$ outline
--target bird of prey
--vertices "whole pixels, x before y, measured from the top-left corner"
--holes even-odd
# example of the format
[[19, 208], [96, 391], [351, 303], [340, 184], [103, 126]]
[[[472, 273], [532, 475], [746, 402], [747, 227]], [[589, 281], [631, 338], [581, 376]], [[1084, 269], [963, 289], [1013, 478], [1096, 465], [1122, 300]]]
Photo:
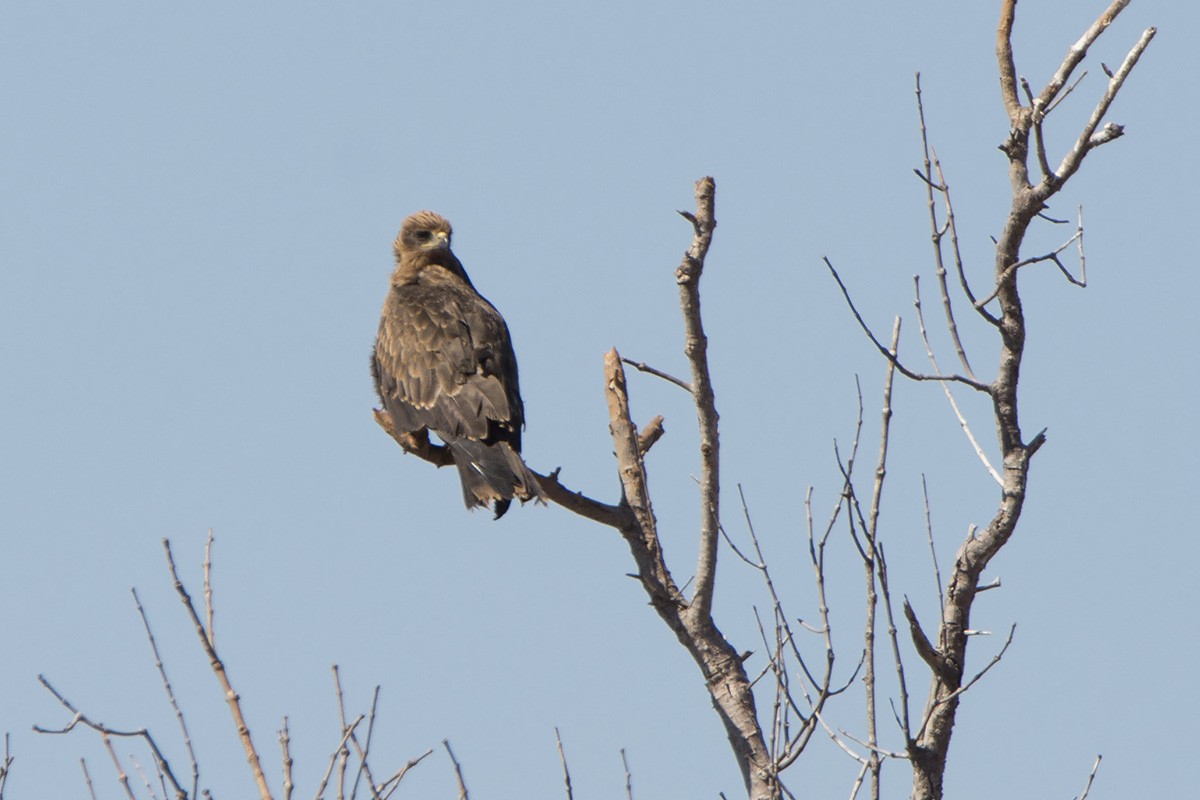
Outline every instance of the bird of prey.
[[452, 229], [445, 217], [423, 210], [406, 218], [393, 245], [397, 263], [384, 304], [372, 360], [372, 372], [377, 392], [397, 434], [414, 434], [424, 439], [432, 431], [446, 444], [459, 473], [467, 508], [493, 506], [496, 520], [505, 513], [513, 499], [546, 501], [539, 484], [520, 456], [524, 406], [519, 392], [517, 364], [506, 323], [497, 310], [476, 291], [458, 258], [450, 251]]

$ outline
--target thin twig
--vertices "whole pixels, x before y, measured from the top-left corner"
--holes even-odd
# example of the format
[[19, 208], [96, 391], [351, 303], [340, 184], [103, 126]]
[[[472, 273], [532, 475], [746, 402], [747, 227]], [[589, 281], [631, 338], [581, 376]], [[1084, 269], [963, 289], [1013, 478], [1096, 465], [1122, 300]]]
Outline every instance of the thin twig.
[[[1123, 135], [1123, 127], [1110, 122], [1098, 134], [1096, 131], [1124, 82], [1157, 32], [1156, 28], [1152, 27], [1145, 30], [1137, 42], [1129, 52], [1116, 72], [1109, 81], [1105, 94], [1097, 104], [1074, 146], [1064, 157], [1054, 174], [1051, 188], [1055, 189], [1072, 176], [1078, 169], [1085, 155], [1091, 150]], [[1114, 6], [1120, 3], [1123, 7], [1130, 0], [1117, 0]]]
[[443, 739], [442, 743], [452, 763], [458, 787], [458, 800], [469, 800], [469, 794], [462, 773], [461, 766], [455, 756], [447, 739]]
[[977, 302], [978, 307], [982, 307], [998, 297], [1004, 285], [1019, 268], [1049, 260], [1053, 261], [1069, 282], [1077, 286], [1086, 287], [1086, 278], [1082, 282], [1074, 277], [1061, 262], [1059, 255], [1072, 244], [1082, 239], [1082, 223], [1072, 236], [1052, 251], [1038, 256], [1029, 258], [1013, 263], [1002, 272], [997, 280], [996, 286], [990, 294]]
[[1084, 228], [1082, 216], [1083, 205], [1079, 205], [1077, 211], [1077, 241], [1078, 255], [1080, 266], [1080, 277], [1078, 281], [1073, 281], [1069, 273], [1066, 273], [1067, 278], [1081, 287], [1086, 287], [1087, 283], [1086, 266], [1086, 260], [1084, 244]]
[[131, 755], [130, 760], [136, 773], [137, 773], [150, 796], [151, 800], [158, 800], [158, 796], [151, 780], [135, 757]]
[[377, 790], [374, 784], [374, 780], [369, 767], [369, 756], [377, 713], [380, 690], [380, 686], [376, 685], [373, 692], [372, 701], [368, 716], [367, 731], [365, 741], [360, 748], [356, 735], [352, 736], [351, 740], [355, 746], [360, 760], [360, 766], [355, 778], [351, 793], [351, 800], [355, 799], [361, 778], [365, 776], [368, 781], [368, 786], [373, 796], [378, 797]]
[[[132, 738], [141, 738], [150, 749], [159, 767], [167, 777], [174, 791], [181, 796], [187, 793], [171, 771], [170, 766], [154, 738], [146, 728], [134, 730], [119, 730], [93, 721], [79, 710], [41, 674], [36, 678], [59, 702], [62, 706], [73, 714], [72, 720], [61, 729], [49, 729], [36, 725], [32, 726], [34, 731], [41, 734], [60, 735], [68, 733], [81, 724], [99, 733], [102, 739], [111, 747], [111, 737]], [[123, 772], [114, 753], [113, 757], [119, 772]]]
[[[975, 378], [963, 345], [959, 336], [947, 285], [942, 246], [944, 237], [949, 234], [951, 242], [951, 250], [962, 290], [970, 302], [974, 305], [974, 296], [967, 280], [957, 233], [956, 221], [949, 188], [936, 153], [929, 143], [924, 111], [919, 71], [915, 79], [915, 91], [923, 153], [923, 165], [924, 173], [914, 170], [926, 186], [927, 209], [931, 227], [931, 236], [934, 252], [936, 274], [942, 291], [943, 303], [949, 330], [961, 363], [968, 377]], [[934, 198], [935, 191], [942, 195], [946, 210], [946, 222], [944, 227], [939, 226]], [[985, 312], [985, 317], [995, 325], [995, 319]], [[933, 170], [937, 172], [938, 182], [933, 181]]]
[[131, 589], [137, 610], [142, 620], [146, 634], [152, 650], [157, 668], [170, 704], [176, 716], [177, 721], [180, 727], [191, 765], [193, 779], [191, 796], [195, 797], [198, 793], [199, 777], [199, 768], [185, 718], [179, 706], [171, 685], [146, 613], [135, 588]]
[[338, 744], [330, 756], [326, 770], [322, 777], [315, 795], [318, 800], [322, 797], [332, 775], [334, 768], [338, 763], [345, 748], [347, 740], [352, 736], [355, 729], [364, 718], [361, 714], [358, 718], [344, 728]]
[[573, 793], [570, 775], [558, 727], [555, 725], [555, 734], [558, 753], [563, 772], [565, 791], [567, 800], [573, 800]]
[[287, 716], [283, 716], [282, 729], [278, 733], [281, 750], [281, 763], [283, 775], [283, 800], [290, 800], [294, 788], [294, 784], [292, 771], [294, 762], [290, 750], [290, 736]]
[[6, 732], [4, 738], [4, 755], [3, 762], [0, 766], [0, 800], [3, 800], [5, 787], [10, 771], [13, 760], [10, 750], [10, 735]]
[[333, 664], [331, 670], [335, 685], [335, 693], [341, 729], [344, 733], [337, 757], [338, 777], [338, 789], [337, 796], [339, 800], [345, 797], [345, 790], [346, 772], [350, 755], [348, 741], [350, 737], [345, 710], [343, 690], [340, 679], [339, 665]]
[[396, 773], [381, 784], [377, 790], [382, 800], [387, 800], [390, 796], [399, 786], [407, 772], [433, 753], [433, 748], [426, 750], [424, 753], [411, 759]]
[[[997, 471], [992, 465], [975, 437], [959, 407], [947, 383], [942, 382], [941, 386], [962, 429], [980, 460], [998, 484], [1003, 485], [1002, 479]], [[927, 356], [935, 371], [940, 371], [939, 367], [930, 342], [924, 320], [920, 292], [919, 276], [914, 274], [914, 306], [917, 315], [919, 330], [926, 349]]]
[[136, 800], [127, 772], [122, 765], [113, 745], [111, 738], [106, 731], [101, 731], [101, 739], [116, 769], [118, 781], [122, 786], [129, 800]]
[[920, 729], [917, 735], [918, 740], [923, 735], [932, 718], [934, 710], [939, 706], [945, 705], [954, 701], [971, 688], [991, 670], [994, 666], [1000, 662], [1011, 644], [1015, 633], [1016, 623], [1011, 626], [1007, 639], [1004, 644], [988, 663], [967, 682], [944, 697], [934, 700], [927, 709]]
[[1098, 754], [1093, 765], [1087, 780], [1085, 787], [1083, 791], [1076, 800], [1086, 800], [1092, 786], [1099, 767], [1102, 760], [1102, 755]]
[[[233, 688], [224, 666], [215, 649], [211, 632], [207, 630], [179, 576], [168, 539], [163, 538], [163, 545], [174, 586], [196, 630], [211, 667], [223, 689], [226, 701], [230, 708], [238, 735], [246, 755], [262, 800], [271, 800], [272, 796], [263, 771], [260, 758], [254, 744], [240, 704], [240, 697]], [[208, 607], [207, 612], [211, 614], [212, 609]]]
[[203, 579], [204, 597], [207, 623], [206, 627], [208, 641], [215, 650], [216, 644], [216, 638], [214, 617], [215, 613], [215, 606], [213, 602], [212, 579], [212, 549], [214, 542], [214, 536], [210, 527], [205, 545], [203, 567]]
[[693, 393], [691, 384], [665, 372], [661, 371], [642, 362], [622, 357], [622, 361], [626, 364], [633, 367], [642, 372], [653, 375], [676, 385], [683, 389], [690, 394]]
[[80, 762], [83, 775], [88, 792], [89, 797], [93, 800], [96, 800], [96, 796], [92, 779], [88, 770], [85, 758], [81, 758]]
[[890, 587], [887, 561], [883, 544], [878, 542], [877, 568], [888, 624], [888, 634], [891, 645], [894, 665], [896, 669], [901, 710], [898, 714], [893, 701], [892, 706], [893, 714], [906, 740], [910, 740], [910, 715], [906, 673], [899, 644], [898, 628], [896, 624]]
[[876, 589], [877, 555], [879, 551], [878, 522], [885, 479], [892, 408], [891, 401], [895, 370], [894, 366], [901, 329], [901, 317], [895, 317], [889, 352], [891, 355], [885, 377], [881, 415], [880, 446], [873, 484], [870, 510], [863, 529], [870, 557], [864, 559], [867, 599], [864, 656], [865, 670], [863, 679], [866, 697], [866, 722], [868, 734], [867, 742], [872, 754], [868, 757], [872, 798], [880, 797], [880, 778], [881, 764], [878, 753], [875, 668], [875, 622], [878, 599]]
[[945, 605], [941, 574], [933, 537], [933, 530], [928, 490], [925, 473], [921, 474], [927, 537], [939, 600], [939, 611], [944, 613]]
[[625, 790], [626, 800], [633, 800], [632, 785], [632, 776], [626, 756], [626, 752], [624, 748], [620, 748], [620, 752], [625, 778]]
[[839, 274], [827, 257], [822, 258], [837, 283], [851, 311], [860, 327], [883, 356], [894, 363], [897, 369], [909, 379], [919, 381], [949, 381], [962, 383], [987, 394], [990, 387], [986, 384], [968, 377], [956, 374], [950, 375], [928, 375], [914, 372], [905, 366], [896, 356], [892, 356], [887, 347], [880, 342], [860, 314]]

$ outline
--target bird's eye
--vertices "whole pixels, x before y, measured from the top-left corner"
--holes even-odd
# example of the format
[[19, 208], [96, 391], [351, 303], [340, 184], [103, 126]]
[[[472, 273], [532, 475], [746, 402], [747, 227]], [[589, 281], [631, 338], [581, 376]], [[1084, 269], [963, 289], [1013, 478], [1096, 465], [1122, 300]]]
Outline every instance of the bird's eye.
[[429, 241], [432, 237], [432, 232], [425, 230], [421, 230], [414, 233], [415, 239], [419, 242], [425, 242]]

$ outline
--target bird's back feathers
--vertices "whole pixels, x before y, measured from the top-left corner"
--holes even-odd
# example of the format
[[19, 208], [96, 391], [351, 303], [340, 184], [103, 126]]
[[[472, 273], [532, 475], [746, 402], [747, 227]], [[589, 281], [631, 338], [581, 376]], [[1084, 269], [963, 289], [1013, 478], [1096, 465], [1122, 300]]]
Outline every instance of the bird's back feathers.
[[507, 326], [495, 308], [475, 290], [460, 262], [449, 249], [450, 224], [432, 212], [419, 212], [406, 220], [395, 244], [398, 261], [384, 306], [371, 367], [379, 395], [398, 432], [432, 431], [448, 445], [459, 471], [467, 507], [494, 505], [497, 518], [504, 513], [514, 496], [523, 501], [533, 498], [545, 501], [538, 481], [520, 458], [523, 406], [520, 395], [516, 360]]

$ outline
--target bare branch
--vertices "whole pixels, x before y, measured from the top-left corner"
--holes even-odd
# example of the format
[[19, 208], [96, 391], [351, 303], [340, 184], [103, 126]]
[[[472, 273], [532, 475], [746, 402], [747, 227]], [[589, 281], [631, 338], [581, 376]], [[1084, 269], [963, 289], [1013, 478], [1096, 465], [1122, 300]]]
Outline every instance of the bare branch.
[[653, 375], [674, 384], [678, 386], [690, 394], [694, 393], [691, 384], [678, 378], [648, 365], [643, 362], [632, 360], [624, 357], [622, 361], [626, 364], [633, 367], [642, 372]]
[[[619, 355], [614, 348], [605, 357], [607, 396], [610, 414], [610, 423], [624, 496], [622, 502], [628, 516], [621, 529], [630, 543], [640, 570], [639, 575], [647, 592], [659, 602], [671, 606], [679, 606], [685, 603], [666, 566], [657, 535], [657, 526], [650, 500], [642, 454], [638, 445], [637, 432], [631, 420], [624, 372]], [[631, 527], [630, 516], [637, 528]]]
[[178, 796], [186, 796], [186, 792], [175, 776], [157, 743], [147, 729], [127, 730], [120, 730], [93, 721], [78, 709], [43, 676], [39, 675], [37, 679], [73, 716], [70, 722], [61, 729], [49, 729], [36, 725], [32, 726], [35, 732], [43, 734], [60, 735], [68, 733], [81, 724], [99, 733], [110, 753], [122, 782], [129, 792], [127, 777], [111, 745], [111, 737], [136, 738], [143, 740], [149, 748], [155, 759], [158, 767], [168, 779]]
[[1076, 800], [1086, 800], [1092, 786], [1099, 767], [1102, 760], [1102, 755], [1098, 754], [1088, 777], [1085, 787], [1083, 791]]
[[883, 596], [888, 625], [888, 634], [892, 650], [893, 662], [896, 669], [901, 708], [900, 713], [896, 712], [894, 702], [892, 706], [893, 714], [901, 731], [905, 736], [906, 741], [910, 740], [909, 692], [907, 686], [907, 679], [900, 648], [898, 630], [895, 620], [887, 561], [882, 543], [877, 543], [878, 552], [877, 567], [881, 592]]
[[281, 751], [281, 762], [283, 774], [283, 800], [290, 800], [294, 787], [292, 771], [294, 762], [290, 750], [290, 735], [288, 725], [288, 718], [284, 715], [281, 729], [278, 734]]
[[10, 735], [6, 732], [4, 738], [4, 755], [2, 764], [0, 764], [0, 800], [3, 800], [5, 787], [10, 771], [13, 760], [10, 750]]
[[[924, 111], [920, 80], [920, 73], [916, 73], [915, 90], [923, 154], [923, 172], [913, 170], [923, 181], [926, 187], [927, 208], [931, 226], [936, 272], [941, 290], [949, 330], [961, 363], [968, 377], [975, 378], [958, 333], [946, 280], [942, 246], [944, 237], [948, 234], [951, 242], [951, 251], [962, 290], [969, 301], [974, 305], [975, 298], [966, 278], [961, 249], [958, 242], [956, 221], [949, 188], [939, 160], [929, 143]], [[944, 227], [939, 225], [934, 198], [935, 191], [941, 194], [945, 203], [946, 219]], [[987, 312], [983, 312], [984, 318], [993, 325], [998, 322]], [[938, 178], [937, 182], [932, 181], [935, 168]]]
[[868, 554], [864, 561], [866, 576], [866, 607], [864, 659], [865, 667], [864, 684], [866, 708], [867, 742], [870, 752], [867, 760], [871, 777], [871, 797], [880, 797], [880, 782], [881, 764], [878, 751], [875, 665], [875, 646], [876, 613], [878, 600], [876, 588], [878, 545], [878, 521], [885, 478], [892, 411], [891, 400], [895, 369], [895, 361], [901, 329], [901, 318], [895, 317], [889, 352], [890, 356], [884, 384], [880, 434], [880, 445], [873, 485], [870, 511], [863, 528]]
[[[331, 669], [335, 686], [335, 693], [339, 716], [340, 728], [343, 733], [342, 741], [335, 755], [338, 769], [338, 787], [337, 796], [340, 800], [345, 797], [345, 779], [349, 756], [348, 741], [352, 734], [347, 722], [344, 703], [344, 694], [340, 679], [340, 672], [337, 664], [333, 664]], [[355, 722], [356, 726], [361, 718]]]
[[[918, 737], [924, 736], [927, 728], [933, 716], [934, 711], [940, 706], [956, 701], [959, 697], [971, 688], [991, 670], [994, 666], [1000, 662], [1013, 640], [1016, 624], [1011, 625], [1007, 639], [1004, 644], [988, 663], [968, 681], [945, 696], [935, 699], [927, 709]], [[906, 614], [909, 609], [906, 602]]]
[[452, 763], [458, 787], [458, 800], [469, 800], [469, 794], [463, 778], [461, 766], [455, 756], [447, 739], [443, 739], [442, 743]]
[[1035, 149], [1041, 174], [1044, 180], [1052, 175], [1046, 152], [1043, 130], [1043, 124], [1046, 113], [1038, 106], [1028, 82], [1022, 76], [1021, 84], [1031, 107], [1036, 110], [1032, 117], [1032, 125], [1035, 141]]
[[1017, 77], [1011, 41], [1017, 0], [1003, 0], [1000, 22], [998, 26], [996, 52], [999, 64], [1001, 95], [1010, 120], [1014, 128], [1020, 127], [1020, 121], [1025, 109], [1021, 106], [1017, 92]]
[[[619, 527], [622, 523], [623, 515], [619, 508], [601, 502], [566, 487], [559, 480], [559, 469], [547, 475], [533, 472], [547, 498], [570, 511], [584, 517], [611, 527]], [[397, 431], [390, 417], [385, 411], [374, 409], [373, 414], [375, 420], [405, 451], [439, 467], [454, 464], [448, 447], [433, 444], [426, 433], [419, 434], [401, 433]]]
[[351, 740], [356, 749], [360, 762], [351, 793], [351, 800], [356, 797], [361, 778], [365, 776], [368, 782], [368, 787], [373, 797], [378, 800], [379, 795], [369, 765], [369, 756], [377, 714], [378, 704], [380, 693], [380, 686], [376, 685], [373, 692], [371, 705], [368, 715], [366, 738], [364, 744], [360, 746], [356, 736], [352, 735]]
[[386, 800], [397, 789], [407, 772], [433, 753], [433, 749], [427, 749], [424, 753], [409, 760], [400, 770], [377, 787], [377, 794], [384, 800]]
[[944, 612], [945, 602], [942, 586], [942, 578], [933, 537], [933, 530], [928, 489], [924, 473], [921, 475], [927, 536], [939, 602], [939, 610]]
[[1043, 118], [1047, 116], [1065, 100], [1083, 80], [1087, 76], [1088, 72], [1084, 69], [1070, 85], [1066, 87], [1048, 107], [1046, 107], [1042, 113]]
[[136, 798], [129, 780], [128, 774], [122, 765], [116, 753], [110, 736], [105, 732], [101, 730], [101, 739], [113, 763], [117, 773], [118, 781], [122, 786], [129, 800], [136, 800]]
[[[361, 722], [364, 717], [361, 716], [343, 728], [342, 735], [337, 746], [329, 757], [327, 768], [319, 784], [315, 797], [319, 800], [323, 797], [326, 788], [333, 773], [334, 768], [339, 764], [348, 739], [352, 736], [355, 729]], [[339, 791], [339, 797], [343, 795]]]
[[[796, 760], [806, 746], [815, 728], [815, 717], [803, 712], [792, 693], [785, 653], [786, 646], [817, 694], [816, 700], [804, 693], [811, 709], [820, 710], [835, 692], [831, 688], [833, 661], [833, 650], [828, 650], [825, 670], [820, 680], [814, 677], [796, 644], [794, 635], [773, 581], [750, 515], [743, 488], [739, 485], [738, 489], [744, 518], [757, 560], [751, 561], [735, 549], [745, 562], [760, 572], [772, 602], [774, 643], [770, 642], [756, 607], [754, 611], [768, 661], [763, 673], [770, 672], [776, 677], [776, 690], [773, 708], [770, 746], [772, 759], [780, 772]], [[790, 715], [795, 713], [801, 726], [794, 735], [791, 731]]]
[[1049, 260], [1054, 262], [1060, 271], [1070, 283], [1080, 287], [1086, 287], [1086, 275], [1082, 280], [1076, 279], [1062, 263], [1059, 257], [1061, 253], [1073, 244], [1078, 243], [1082, 249], [1082, 216], [1080, 209], [1079, 226], [1072, 236], [1052, 251], [1038, 256], [1024, 259], [1013, 263], [1000, 273], [994, 290], [986, 297], [976, 302], [978, 307], [982, 307], [998, 297], [1003, 287], [1017, 270], [1023, 267]]
[[271, 800], [272, 796], [263, 771], [258, 753], [253, 743], [250, 732], [241, 708], [240, 697], [233, 689], [224, 665], [214, 647], [211, 632], [207, 630], [178, 574], [171, 550], [169, 540], [164, 538], [163, 545], [174, 586], [195, 628], [204, 650], [209, 659], [211, 667], [223, 689], [234, 720], [238, 736], [244, 749], [262, 800]]
[[[1060, 185], [1072, 176], [1078, 169], [1088, 151], [1123, 135], [1123, 127], [1109, 122], [1100, 133], [1096, 133], [1097, 128], [1103, 119], [1125, 80], [1156, 33], [1156, 28], [1151, 27], [1145, 30], [1111, 79], [1104, 95], [1098, 103], [1071, 151], [1064, 157], [1054, 176], [1056, 185]], [[1129, 0], [1118, 0], [1113, 6], [1128, 4]]]
[[648, 453], [651, 448], [665, 433], [662, 415], [656, 415], [641, 430], [638, 437], [638, 447], [643, 457]]
[[1084, 246], [1084, 228], [1082, 218], [1082, 204], [1077, 208], [1077, 243], [1078, 255], [1080, 266], [1080, 277], [1078, 281], [1074, 280], [1064, 269], [1064, 273], [1069, 280], [1079, 286], [1086, 287], [1087, 283], [1086, 264], [1086, 258]]
[[568, 800], [573, 800], [573, 793], [570, 775], [558, 727], [555, 725], [555, 732], [557, 748], [558, 753], [563, 772], [566, 796]]
[[944, 678], [950, 675], [952, 671], [945, 658], [931, 643], [921, 626], [909, 601], [905, 599], [903, 609], [910, 628], [911, 638], [918, 653], [934, 672]]
[[214, 543], [213, 531], [210, 527], [205, 545], [203, 567], [203, 585], [207, 624], [206, 628], [208, 641], [215, 650], [216, 644], [215, 623], [214, 619], [215, 611], [213, 596], [211, 575], [212, 571], [212, 547]]
[[824, 256], [823, 260], [840, 288], [845, 299], [861, 328], [882, 355], [894, 364], [897, 370], [910, 379], [917, 381], [949, 381], [962, 383], [984, 393], [990, 393], [990, 387], [985, 383], [960, 375], [928, 375], [917, 373], [909, 369], [882, 344], [867, 325], [852, 300], [844, 283], [828, 258]]
[[157, 792], [155, 791], [153, 783], [143, 769], [141, 765], [136, 758], [131, 755], [130, 760], [135, 770], [149, 793], [151, 800], [158, 800]]
[[81, 758], [80, 761], [82, 771], [89, 796], [92, 800], [96, 800], [96, 796], [92, 779], [88, 770], [85, 758]]
[[[959, 424], [982, 463], [998, 484], [1002, 485], [1002, 480], [998, 472], [992, 465], [976, 439], [957, 403], [948, 385], [944, 381], [941, 385]], [[914, 305], [917, 315], [920, 334], [926, 348], [927, 356], [934, 370], [940, 372], [927, 332], [923, 316], [920, 292], [919, 276], [914, 275]]]
[[[182, 734], [192, 769], [192, 775], [193, 779], [191, 797], [197, 797], [199, 782], [199, 767], [184, 716], [179, 706], [168, 678], [165, 669], [156, 641], [151, 629], [146, 612], [135, 589], [131, 589], [137, 610], [142, 620], [147, 637], [151, 646], [157, 668], [170, 704], [174, 712]], [[209, 543], [211, 546], [212, 536], [210, 529]], [[211, 598], [211, 590], [205, 593]], [[209, 563], [206, 555], [206, 565]], [[208, 583], [206, 579], [206, 588]]]
[[1114, 0], [1106, 10], [1070, 48], [1064, 60], [1051, 80], [1043, 90], [1038, 99], [1038, 106], [1043, 109], [1048, 108], [1069, 79], [1075, 68], [1084, 60], [1090, 47], [1132, 0]]
[[710, 615], [715, 581], [720, 518], [719, 511], [719, 451], [718, 420], [712, 383], [707, 360], [707, 338], [704, 332], [700, 308], [700, 280], [715, 227], [715, 183], [710, 176], [696, 182], [695, 193], [697, 208], [696, 214], [687, 216], [693, 227], [693, 240], [675, 273], [679, 291], [685, 331], [685, 352], [691, 368], [693, 392], [700, 434], [701, 521], [699, 551], [691, 611], [694, 619], [702, 619]]

